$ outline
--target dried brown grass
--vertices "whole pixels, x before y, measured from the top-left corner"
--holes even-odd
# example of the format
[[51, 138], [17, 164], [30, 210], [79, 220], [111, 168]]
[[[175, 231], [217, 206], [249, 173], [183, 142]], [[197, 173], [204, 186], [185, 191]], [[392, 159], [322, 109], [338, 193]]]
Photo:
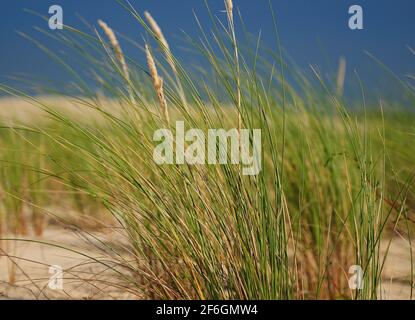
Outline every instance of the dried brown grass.
[[164, 94], [163, 85], [163, 79], [159, 76], [155, 62], [154, 58], [148, 45], [146, 43], [145, 47], [146, 51], [147, 62], [149, 70], [153, 83], [154, 88], [156, 93], [161, 110], [164, 116], [166, 121], [169, 122], [169, 116], [167, 108], [167, 102]]

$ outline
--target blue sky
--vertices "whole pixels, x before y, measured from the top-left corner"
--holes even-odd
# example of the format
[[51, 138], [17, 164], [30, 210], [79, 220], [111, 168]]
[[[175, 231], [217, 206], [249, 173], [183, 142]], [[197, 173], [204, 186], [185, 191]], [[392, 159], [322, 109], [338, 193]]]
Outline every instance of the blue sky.
[[[379, 69], [365, 54], [365, 50], [371, 52], [395, 72], [399, 76], [415, 72], [415, 58], [405, 46], [415, 47], [415, 0], [271, 0], [278, 19], [282, 45], [300, 66], [306, 68], [310, 64], [318, 65], [328, 73], [336, 71], [338, 58], [342, 55], [346, 57], [348, 65], [348, 71], [356, 69], [368, 81], [381, 79], [378, 75]], [[18, 35], [15, 31], [21, 31], [39, 39], [52, 48], [59, 49], [45, 37], [37, 33], [33, 27], [38, 26], [47, 29], [47, 22], [24, 11], [26, 7], [47, 16], [49, 6], [53, 4], [61, 5], [64, 12], [64, 24], [83, 26], [77, 14], [94, 24], [99, 17], [104, 20], [114, 29], [140, 42], [145, 30], [114, 0], [3, 0], [0, 15], [0, 79], [18, 74], [28, 74], [39, 79], [56, 77], [58, 68], [40, 51], [27, 40]], [[194, 36], [198, 34], [193, 15], [193, 9], [205, 25], [209, 27], [209, 21], [203, 0], [129, 0], [140, 13], [148, 9], [159, 23], [176, 53], [185, 59], [189, 59], [184, 52], [180, 51], [182, 30]], [[272, 45], [273, 37], [273, 29], [268, 0], [234, 0], [235, 6], [239, 7], [248, 30], [256, 35], [261, 29], [263, 41]], [[353, 31], [348, 28], [348, 8], [353, 4], [362, 5], [364, 12], [364, 30]], [[222, 0], [208, 0], [209, 5], [214, 13], [224, 17]], [[129, 56], [134, 57], [140, 53], [125, 45]]]

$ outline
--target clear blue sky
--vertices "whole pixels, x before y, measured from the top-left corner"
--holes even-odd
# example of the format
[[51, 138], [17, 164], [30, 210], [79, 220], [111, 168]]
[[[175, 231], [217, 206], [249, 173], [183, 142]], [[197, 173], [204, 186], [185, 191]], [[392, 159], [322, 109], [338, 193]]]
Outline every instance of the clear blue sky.
[[[415, 47], [415, 0], [271, 0], [278, 19], [282, 45], [300, 66], [306, 67], [310, 63], [321, 66], [326, 72], [335, 72], [339, 56], [344, 54], [348, 63], [348, 70], [357, 69], [367, 80], [376, 75], [372, 71], [377, 68], [363, 52], [367, 50], [375, 55], [400, 76], [410, 73], [415, 74], [415, 56], [411, 55], [406, 46]], [[94, 24], [99, 17], [104, 20], [116, 30], [140, 41], [144, 32], [142, 27], [114, 0], [2, 0], [2, 7], [0, 13], [0, 82], [7, 76], [19, 74], [29, 74], [40, 79], [56, 76], [57, 68], [43, 53], [15, 32], [21, 31], [41, 40], [47, 45], [55, 46], [32, 28], [38, 26], [47, 29], [47, 22], [24, 11], [26, 7], [47, 16], [49, 5], [60, 4], [64, 11], [64, 24], [82, 26], [77, 14]], [[192, 10], [195, 10], [205, 25], [209, 27], [209, 21], [203, 0], [129, 0], [140, 13], [148, 9], [159, 23], [174, 48], [178, 49], [181, 30], [196, 36], [197, 32]], [[269, 10], [268, 0], [234, 0], [235, 6], [239, 7], [248, 29], [255, 34], [262, 30], [263, 41], [271, 43], [273, 36], [272, 21]], [[353, 31], [348, 28], [348, 7], [353, 4], [360, 4], [364, 10], [364, 31]], [[222, 0], [208, 0], [209, 5], [214, 13], [224, 17]], [[128, 55], [134, 57], [135, 53], [127, 47]], [[175, 50], [181, 55], [185, 58], [185, 53]]]

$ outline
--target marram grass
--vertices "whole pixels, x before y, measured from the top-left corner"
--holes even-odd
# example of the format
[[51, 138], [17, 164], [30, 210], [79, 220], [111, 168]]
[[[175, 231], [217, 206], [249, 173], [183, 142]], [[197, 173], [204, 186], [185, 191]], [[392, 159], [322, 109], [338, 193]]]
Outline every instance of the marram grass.
[[[226, 6], [227, 24], [212, 17], [214, 36], [208, 36], [202, 27], [200, 40], [188, 40], [206, 61], [202, 72], [184, 69], [172, 51], [159, 26], [148, 12], [144, 18], [128, 4], [121, 3], [162, 50], [160, 56], [150, 49], [150, 40], [139, 52], [148, 63], [141, 66], [124, 54], [115, 33], [102, 20], [98, 23], [110, 43], [97, 33], [89, 35], [67, 25], [56, 38], [84, 60], [96, 82], [89, 87], [80, 74], [65, 63], [65, 69], [78, 79], [78, 95], [61, 95], [75, 106], [87, 110], [90, 117], [80, 120], [59, 109], [59, 100], [32, 97], [6, 85], [0, 85], [2, 91], [27, 101], [40, 109], [50, 120], [39, 124], [15, 121], [12, 125], [5, 122], [0, 131], [0, 233], [24, 233], [28, 223], [22, 215], [23, 205], [32, 205], [33, 224], [40, 235], [48, 220], [41, 216], [50, 214], [50, 210], [41, 210], [62, 203], [62, 196], [69, 205], [119, 231], [126, 240], [128, 259], [106, 244], [102, 246], [102, 263], [117, 262], [116, 282], [141, 298], [182, 299], [382, 299], [382, 274], [384, 258], [380, 251], [380, 244], [396, 232], [410, 240], [414, 202], [413, 171], [414, 155], [409, 150], [415, 133], [412, 111], [394, 112], [384, 103], [352, 112], [340, 96], [339, 80], [336, 93], [315, 73], [323, 92], [304, 79], [301, 89], [288, 85], [284, 75], [292, 71], [294, 79], [303, 77], [285, 64], [281, 50], [271, 54], [257, 40], [256, 49], [240, 47], [233, 10], [235, 4], [228, 0]], [[156, 165], [152, 156], [155, 145], [152, 133], [161, 128], [174, 128], [175, 120], [183, 120], [187, 128], [207, 129], [212, 128], [256, 128], [262, 131], [262, 170], [258, 176], [242, 176], [239, 165]], [[350, 290], [348, 268], [358, 264], [363, 270], [364, 290]], [[98, 86], [105, 96], [95, 94], [94, 86]]]

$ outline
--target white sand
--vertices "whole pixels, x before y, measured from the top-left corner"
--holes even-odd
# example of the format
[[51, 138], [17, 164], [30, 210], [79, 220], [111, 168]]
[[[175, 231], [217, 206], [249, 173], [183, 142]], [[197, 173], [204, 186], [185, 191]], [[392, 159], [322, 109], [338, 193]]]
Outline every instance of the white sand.
[[[3, 250], [0, 254], [0, 297], [4, 298], [23, 299], [123, 299], [139, 298], [121, 289], [115, 287], [118, 281], [114, 274], [105, 267], [80, 254], [81, 253], [99, 259], [101, 253], [71, 231], [55, 227], [47, 230], [42, 238], [33, 240], [50, 243], [45, 244], [28, 241], [3, 241], [2, 246]], [[51, 265], [59, 265], [63, 270], [63, 289], [52, 289], [48, 286], [51, 274], [49, 269]], [[53, 245], [54, 243], [65, 248], [61, 248]], [[114, 284], [110, 286], [107, 282]], [[10, 256], [5, 256], [4, 252]], [[72, 251], [66, 249], [74, 249]]]
[[[0, 299], [10, 298], [15, 299], [43, 299], [47, 298], [58, 299], [123, 299], [140, 298], [121, 289], [102, 283], [102, 281], [108, 281], [116, 284], [118, 280], [111, 274], [105, 273], [97, 277], [93, 275], [106, 269], [101, 265], [89, 264], [72, 268], [83, 262], [90, 260], [80, 254], [50, 245], [21, 241], [3, 241], [2, 248], [11, 257], [6, 257], [3, 251], [0, 255]], [[391, 244], [390, 251], [386, 261], [383, 276], [382, 298], [387, 299], [410, 299], [410, 280], [411, 269], [409, 243], [399, 238], [394, 238]], [[39, 241], [51, 242], [83, 253], [93, 257], [99, 258], [100, 252], [80, 238], [71, 231], [60, 228], [48, 228], [43, 237]], [[60, 265], [64, 271], [63, 282], [63, 290], [53, 290], [48, 287], [50, 276], [49, 269], [50, 265]], [[388, 242], [384, 241], [382, 245], [382, 252], [386, 250]], [[14, 285], [8, 284], [14, 275]], [[85, 281], [89, 279], [93, 280], [90, 285]], [[112, 241], [110, 236], [106, 236], [108, 241]], [[12, 260], [17, 264], [14, 268]]]

